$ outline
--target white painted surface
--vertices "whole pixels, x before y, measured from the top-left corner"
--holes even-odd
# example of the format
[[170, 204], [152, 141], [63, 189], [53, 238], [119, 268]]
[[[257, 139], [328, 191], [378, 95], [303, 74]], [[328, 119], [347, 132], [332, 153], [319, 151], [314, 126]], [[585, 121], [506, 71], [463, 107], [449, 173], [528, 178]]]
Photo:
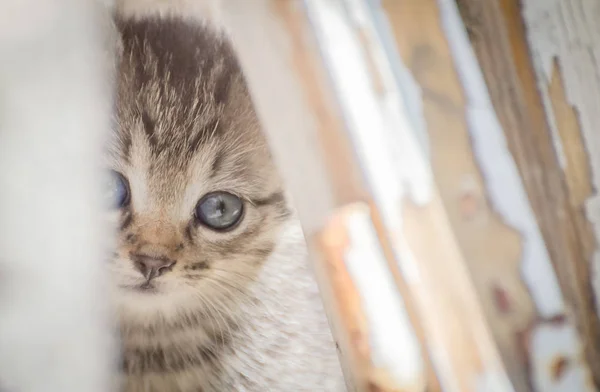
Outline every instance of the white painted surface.
[[[588, 379], [588, 371], [580, 365], [581, 357], [579, 337], [574, 329], [568, 325], [564, 325], [548, 323], [539, 326], [533, 331], [529, 348], [532, 354], [532, 382], [536, 391], [545, 392], [576, 392], [593, 390]], [[558, 358], [564, 358], [566, 361], [559, 377], [555, 376]]]
[[[375, 91], [364, 53], [350, 22], [352, 17], [363, 29], [368, 39], [375, 39], [369, 33], [366, 9], [360, 7], [359, 2], [347, 3], [345, 10], [341, 1], [307, 1], [319, 41], [321, 52], [329, 69], [330, 75], [346, 120], [350, 137], [365, 178], [388, 229], [396, 233], [402, 230], [400, 202], [405, 194], [418, 203], [425, 203], [431, 198], [432, 179], [419, 145], [410, 129], [410, 124], [404, 112], [402, 98], [394, 86], [392, 76], [385, 67], [387, 63], [375, 41], [371, 41], [371, 51], [386, 86], [384, 96], [379, 96]], [[377, 243], [367, 243], [368, 232], [364, 232], [365, 238], [355, 245], [370, 248], [362, 253], [362, 259], [354, 257], [348, 267], [357, 286], [370, 322], [372, 348], [375, 359], [397, 376], [399, 382], [403, 385], [423, 377], [423, 361], [418, 343], [411, 324], [405, 312], [403, 301], [393, 283], [391, 275]], [[417, 280], [417, 270], [412, 259], [402, 259], [399, 264], [408, 280]], [[379, 282], [377, 286], [367, 284], [365, 278], [373, 283]], [[372, 307], [379, 301], [382, 305], [378, 307]]]
[[92, 7], [92, 1], [74, 0], [5, 0], [0, 3], [0, 158], [0, 322], [0, 389], [9, 392], [65, 392], [69, 391], [104, 392], [112, 390], [109, 384], [112, 359], [110, 328], [103, 290], [102, 256], [107, 250], [101, 245], [101, 238], [109, 236], [103, 231], [99, 164], [103, 137], [109, 126], [111, 95], [107, 56], [99, 34], [102, 12]]
[[[523, 279], [528, 287], [536, 307], [542, 318], [548, 318], [565, 313], [562, 294], [545, 245], [529, 202], [515, 163], [506, 145], [505, 137], [490, 100], [485, 82], [454, 1], [450, 0], [438, 0], [442, 11], [442, 19], [449, 41], [458, 73], [463, 85], [467, 100], [467, 117], [474, 150], [487, 187], [489, 198], [495, 209], [507, 223], [521, 234], [523, 249], [521, 266]], [[537, 391], [556, 391], [569, 392], [586, 390], [588, 371], [580, 362], [581, 343], [575, 331], [575, 327], [567, 321], [559, 328], [549, 328], [547, 324], [541, 322], [532, 328], [533, 342], [530, 348], [530, 357]], [[551, 379], [546, 367], [551, 359], [550, 355], [561, 355], [569, 361], [569, 374], [557, 382]]]
[[386, 77], [386, 93], [393, 96], [398, 95], [399, 104], [390, 110], [400, 116], [399, 108], [406, 109], [405, 114], [416, 139], [419, 143], [420, 151], [429, 159], [430, 148], [427, 131], [427, 125], [423, 113], [423, 105], [422, 92], [420, 87], [408, 68], [403, 62], [397, 50], [397, 43], [386, 13], [379, 2], [363, 1], [356, 1], [366, 13], [371, 16], [369, 25], [383, 52], [379, 57], [388, 61], [384, 66], [396, 78]]
[[[549, 0], [523, 0], [523, 14], [527, 27], [528, 39], [537, 73], [539, 89], [543, 97], [548, 121], [555, 128], [555, 119], [548, 94], [548, 87], [552, 78], [553, 61], [557, 61], [560, 66], [567, 100], [577, 111], [583, 138], [587, 149], [591, 171], [591, 182], [595, 190], [600, 189], [600, 133], [598, 129], [600, 116], [600, 2], [593, 0], [571, 0], [567, 1]], [[588, 220], [592, 223], [597, 243], [600, 243], [600, 198], [597, 192], [587, 200], [586, 211]], [[592, 268], [597, 307], [600, 291], [600, 252], [595, 251]], [[555, 135], [555, 144], [560, 146], [560, 140]]]
[[[319, 44], [327, 65], [342, 108], [354, 147], [364, 173], [364, 177], [382, 210], [382, 215], [386, 217], [400, 217], [399, 202], [402, 195], [403, 178], [409, 170], [402, 168], [402, 173], [398, 173], [393, 154], [399, 150], [397, 135], [407, 134], [405, 121], [400, 124], [405, 129], [398, 131], [389, 129], [390, 123], [384, 116], [379, 100], [375, 93], [369, 72], [355, 34], [349, 25], [341, 3], [337, 1], [317, 1], [308, 1], [319, 37]], [[425, 167], [416, 165], [415, 170], [419, 172]]]
[[[398, 88], [387, 58], [373, 29], [368, 8], [360, 1], [321, 1], [307, 0], [319, 38], [322, 54], [326, 62], [344, 114], [350, 136], [367, 183], [382, 214], [386, 226], [394, 235], [402, 233], [401, 200], [408, 196], [415, 204], [425, 204], [431, 199], [433, 188], [433, 179], [425, 153], [409, 118], [402, 93]], [[404, 258], [397, 254], [400, 268], [408, 281], [415, 282], [419, 279], [413, 258]], [[375, 91], [372, 72], [376, 72], [383, 82], [383, 91], [379, 94]], [[358, 40], [357, 29], [364, 33], [367, 40], [368, 54]], [[377, 69], [370, 70], [365, 59], [370, 55]], [[416, 94], [412, 99], [420, 99], [420, 95]]]
[[454, 2], [450, 0], [439, 0], [442, 10], [442, 18], [449, 40], [457, 70], [464, 87], [467, 103], [467, 118], [475, 154], [487, 187], [488, 196], [494, 208], [508, 224], [521, 234], [523, 245], [522, 269], [524, 278], [538, 310], [543, 317], [551, 317], [563, 313], [564, 305], [560, 288], [547, 251], [525, 191], [516, 165], [507, 147], [505, 137], [490, 100], [484, 80]]
[[345, 220], [350, 240], [350, 246], [344, 258], [347, 269], [360, 295], [362, 306], [367, 318], [369, 327], [369, 338], [372, 351], [373, 362], [377, 368], [386, 369], [395, 379], [401, 389], [411, 390], [424, 383], [423, 365], [419, 343], [413, 330], [410, 320], [406, 314], [404, 304], [389, 269], [371, 220], [368, 205], [356, 206], [356, 211]]

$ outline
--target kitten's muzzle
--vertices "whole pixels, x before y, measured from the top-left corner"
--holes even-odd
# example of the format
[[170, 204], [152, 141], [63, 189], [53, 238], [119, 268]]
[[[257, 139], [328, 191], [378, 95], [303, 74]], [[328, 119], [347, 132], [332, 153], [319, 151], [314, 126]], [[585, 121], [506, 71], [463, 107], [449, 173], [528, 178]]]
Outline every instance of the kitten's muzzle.
[[156, 257], [140, 254], [131, 254], [131, 258], [136, 269], [149, 281], [172, 270], [176, 262], [166, 257]]

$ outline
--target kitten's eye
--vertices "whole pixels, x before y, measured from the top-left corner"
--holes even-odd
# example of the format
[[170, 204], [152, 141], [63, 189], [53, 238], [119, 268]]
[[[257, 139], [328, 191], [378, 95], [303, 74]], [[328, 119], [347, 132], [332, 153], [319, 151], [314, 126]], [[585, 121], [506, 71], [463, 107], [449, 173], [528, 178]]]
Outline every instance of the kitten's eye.
[[237, 196], [224, 192], [214, 192], [204, 196], [198, 203], [195, 210], [195, 217], [204, 225], [214, 230], [222, 231], [232, 229], [241, 219], [243, 211], [243, 203]]
[[106, 203], [112, 208], [118, 209], [127, 205], [129, 201], [130, 197], [128, 182], [123, 175], [115, 171], [111, 170], [108, 174], [106, 181], [104, 190]]

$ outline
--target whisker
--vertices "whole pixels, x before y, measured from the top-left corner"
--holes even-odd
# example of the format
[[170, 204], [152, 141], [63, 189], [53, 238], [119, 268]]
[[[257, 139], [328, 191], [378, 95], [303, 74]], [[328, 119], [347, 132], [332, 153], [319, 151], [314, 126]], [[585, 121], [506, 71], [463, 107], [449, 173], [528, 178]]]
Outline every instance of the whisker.
[[229, 287], [236, 290], [242, 294], [242, 299], [247, 300], [242, 303], [248, 304], [251, 309], [256, 309], [260, 306], [261, 310], [271, 317], [276, 318], [270, 306], [266, 304], [263, 300], [259, 298], [254, 296], [250, 296], [247, 292], [236, 286], [230, 282], [223, 279], [218, 279], [214, 277], [207, 278], [207, 283], [211, 283], [221, 289], [224, 289], [233, 299], [237, 298], [236, 294], [232, 294], [225, 286]]
[[[209, 317], [213, 323], [213, 330], [221, 332], [221, 347], [225, 347], [226, 345], [224, 332], [226, 332], [228, 337], [232, 337], [233, 333], [229, 325], [229, 322], [235, 322], [238, 329], [240, 327], [236, 320], [236, 315], [228, 310], [230, 308], [225, 304], [219, 301], [219, 306], [215, 306], [216, 297], [208, 299], [204, 294], [197, 292], [194, 296], [203, 302], [204, 305], [210, 313]], [[214, 322], [216, 322], [218, 329], [215, 328]], [[193, 287], [195, 286], [191, 285], [189, 286]], [[221, 311], [225, 309], [225, 312]]]
[[[220, 306], [232, 320], [236, 325], [239, 330], [241, 327], [237, 321], [236, 315], [231, 311], [231, 307], [226, 304], [217, 297], [213, 297], [213, 301], [217, 301]], [[218, 282], [211, 280], [207, 280], [207, 283], [216, 286], [220, 289], [224, 289], [228, 294], [232, 294]], [[228, 299], [232, 302], [240, 299], [240, 296], [228, 296]]]
[[211, 312], [209, 307], [210, 303], [209, 302], [202, 294], [198, 293], [194, 296], [202, 302], [204, 309], [199, 310], [202, 312], [203, 316], [210, 320], [213, 329], [215, 329], [215, 322], [216, 320], [212, 316], [212, 312]]

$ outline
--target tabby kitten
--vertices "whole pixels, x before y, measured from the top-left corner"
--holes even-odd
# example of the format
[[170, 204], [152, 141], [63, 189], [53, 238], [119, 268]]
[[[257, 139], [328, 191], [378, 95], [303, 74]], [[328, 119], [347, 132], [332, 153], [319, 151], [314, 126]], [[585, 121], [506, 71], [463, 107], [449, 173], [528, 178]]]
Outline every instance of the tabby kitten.
[[118, 246], [110, 264], [116, 285], [113, 294], [120, 322], [123, 360], [120, 382], [124, 391], [311, 391], [344, 390], [339, 364], [315, 286], [306, 265], [302, 234], [287, 202], [282, 183], [273, 164], [235, 55], [227, 39], [208, 27], [173, 17], [116, 20], [119, 33], [116, 121], [107, 156], [111, 174], [107, 189], [113, 221], [118, 228]]

